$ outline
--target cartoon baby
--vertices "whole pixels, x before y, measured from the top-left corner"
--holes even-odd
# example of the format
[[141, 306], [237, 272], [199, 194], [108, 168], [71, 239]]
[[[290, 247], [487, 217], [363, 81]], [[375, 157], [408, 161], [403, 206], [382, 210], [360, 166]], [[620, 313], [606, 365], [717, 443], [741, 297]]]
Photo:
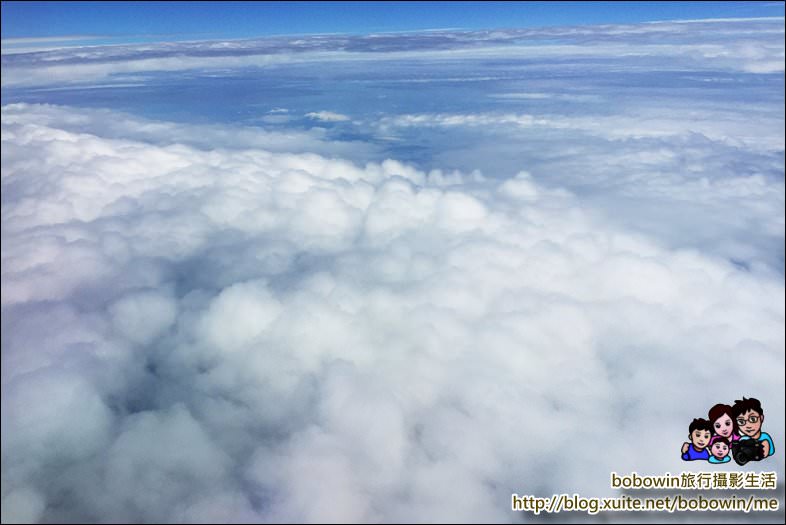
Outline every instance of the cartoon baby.
[[730, 462], [731, 458], [729, 454], [730, 450], [729, 441], [726, 437], [720, 436], [715, 436], [711, 445], [710, 446], [710, 453], [709, 462], [715, 464]]
[[707, 449], [712, 435], [712, 425], [708, 420], [701, 418], [695, 418], [689, 426], [689, 442], [685, 442], [682, 447], [682, 459], [686, 461], [703, 460], [708, 460], [710, 455]]

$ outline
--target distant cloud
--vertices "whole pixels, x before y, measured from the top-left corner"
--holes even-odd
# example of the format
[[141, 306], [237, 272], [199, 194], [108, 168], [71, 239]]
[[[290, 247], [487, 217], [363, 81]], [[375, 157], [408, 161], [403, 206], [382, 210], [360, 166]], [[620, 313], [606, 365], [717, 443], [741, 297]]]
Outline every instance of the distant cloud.
[[306, 117], [316, 120], [327, 122], [338, 122], [347, 121], [351, 119], [347, 116], [342, 114], [329, 111], [320, 111], [316, 112], [310, 112], [306, 114]]
[[[140, 142], [161, 145], [184, 144], [200, 149], [224, 148], [233, 150], [254, 149], [276, 152], [302, 153], [306, 152], [327, 155], [338, 155], [361, 160], [370, 159], [379, 155], [374, 146], [365, 142], [336, 140], [331, 138], [321, 129], [276, 131], [253, 126], [233, 126], [217, 124], [190, 125], [150, 120], [124, 113], [97, 109], [83, 109], [79, 117], [74, 119], [71, 111], [57, 106], [47, 105], [11, 104], [3, 108], [4, 123], [57, 122], [69, 131], [77, 133], [96, 133], [109, 138], [130, 138]], [[260, 119], [274, 119], [274, 123], [283, 123], [291, 118], [290, 114], [277, 112], [250, 119], [252, 123]]]
[[513, 93], [508, 93], [494, 94], [490, 95], [492, 98], [518, 100], [560, 100], [580, 102], [599, 102], [603, 100], [599, 95], [585, 94], [557, 93], [531, 92], [515, 92]]
[[[492, 129], [507, 126], [522, 128], [576, 130], [610, 139], [657, 137], [669, 137], [699, 133], [713, 140], [730, 141], [751, 149], [767, 151], [782, 151], [784, 147], [783, 116], [777, 114], [765, 115], [753, 122], [743, 114], [719, 116], [716, 111], [695, 109], [691, 119], [685, 119], [680, 113], [668, 113], [657, 108], [642, 108], [635, 114], [614, 114], [606, 116], [560, 115], [492, 112], [488, 113], [438, 113], [406, 114], [384, 117], [378, 123], [383, 132], [393, 127], [478, 127]], [[536, 99], [545, 97], [530, 97]]]
[[[784, 202], [782, 155], [784, 144], [784, 115], [767, 104], [746, 106], [732, 112], [722, 105], [701, 105], [689, 98], [653, 104], [643, 103], [608, 114], [590, 116], [586, 113], [515, 113], [499, 111], [476, 113], [422, 113], [385, 116], [376, 123], [380, 137], [401, 135], [411, 141], [419, 139], [435, 152], [435, 162], [449, 166], [466, 166], [520, 169], [522, 157], [529, 159], [531, 169], [545, 180], [575, 190], [606, 215], [674, 247], [689, 247], [737, 260], [758, 261], [783, 272]], [[428, 143], [439, 136], [438, 146]], [[750, 224], [759, 225], [751, 231]]]
[[[742, 71], [757, 74], [784, 72], [783, 17], [754, 19], [703, 20], [624, 25], [582, 26], [484, 31], [441, 31], [382, 36], [368, 35], [330, 35], [312, 38], [271, 37], [263, 39], [230, 41], [169, 42], [165, 48], [150, 44], [135, 44], [59, 49], [38, 53], [4, 55], [2, 85], [8, 87], [36, 86], [67, 83], [105, 82], [114, 75], [144, 72], [172, 72], [249, 67], [262, 68], [288, 63], [377, 62], [384, 60], [440, 60], [455, 61], [496, 57], [550, 60], [557, 57], [578, 59], [621, 58], [629, 60], [661, 59], [671, 67], [687, 67], [711, 70]], [[779, 41], [771, 39], [772, 35], [782, 35]]]
[[81, 41], [106, 38], [106, 36], [86, 35], [63, 35], [65, 36], [43, 37], [4, 38], [0, 40], [0, 43], [7, 45], [28, 44], [37, 43], [47, 43], [62, 42]]
[[94, 45], [99, 41], [104, 41], [110, 38], [106, 36], [84, 35], [64, 35], [66, 36], [45, 37], [3, 38], [0, 42], [0, 53], [4, 55], [20, 53], [41, 52], [57, 50], [65, 47], [81, 45]]

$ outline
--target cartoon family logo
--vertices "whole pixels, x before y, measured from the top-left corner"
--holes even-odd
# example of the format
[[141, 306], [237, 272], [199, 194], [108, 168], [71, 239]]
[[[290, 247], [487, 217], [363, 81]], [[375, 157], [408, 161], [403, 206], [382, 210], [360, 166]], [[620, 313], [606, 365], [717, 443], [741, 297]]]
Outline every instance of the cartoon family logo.
[[773, 455], [775, 451], [773, 441], [769, 434], [760, 430], [765, 418], [759, 399], [742, 397], [742, 400], [736, 400], [733, 406], [718, 403], [709, 410], [708, 419], [695, 418], [689, 426], [689, 442], [685, 442], [682, 447], [682, 459], [686, 461], [703, 460], [716, 464], [730, 462], [730, 452], [737, 464], [744, 465], [750, 461], [759, 461]]

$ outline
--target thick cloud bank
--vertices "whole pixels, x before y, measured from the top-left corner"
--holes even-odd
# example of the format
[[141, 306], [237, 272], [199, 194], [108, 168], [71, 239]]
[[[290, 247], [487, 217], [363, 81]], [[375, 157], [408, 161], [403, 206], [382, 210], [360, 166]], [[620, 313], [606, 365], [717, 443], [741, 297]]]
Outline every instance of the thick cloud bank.
[[[674, 249], [601, 218], [576, 193], [543, 184], [525, 171], [505, 180], [477, 173], [422, 172], [393, 160], [364, 165], [309, 153], [272, 152], [248, 142], [233, 149], [151, 139], [149, 126], [108, 112], [106, 121], [125, 122], [121, 129], [85, 120], [71, 109], [15, 104], [2, 109], [2, 521], [365, 521], [517, 521], [523, 517], [509, 511], [510, 493], [608, 495], [609, 471], [659, 474], [686, 469], [677, 454], [689, 422], [713, 404], [751, 395], [763, 400], [767, 432], [784, 440], [784, 276], [766, 267], [746, 268], [693, 249]], [[766, 466], [784, 478], [783, 453], [777, 453]]]

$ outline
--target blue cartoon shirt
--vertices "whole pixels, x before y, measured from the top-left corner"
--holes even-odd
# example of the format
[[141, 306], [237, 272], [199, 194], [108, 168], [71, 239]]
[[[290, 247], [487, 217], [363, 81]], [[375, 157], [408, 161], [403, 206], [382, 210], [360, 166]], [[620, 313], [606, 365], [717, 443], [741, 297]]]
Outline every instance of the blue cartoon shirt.
[[[761, 434], [758, 440], [759, 442], [766, 441], [769, 443], [769, 453], [768, 457], [774, 454], [774, 444], [769, 434], [765, 432], [761, 432]], [[740, 440], [753, 439], [749, 436], [741, 435]]]
[[727, 455], [721, 459], [718, 459], [714, 456], [710, 456], [708, 461], [711, 463], [715, 464], [726, 463], [730, 461], [731, 457]]
[[701, 460], [707, 460], [711, 457], [707, 448], [702, 449], [701, 451], [697, 451], [692, 443], [689, 446], [689, 447], [687, 452], [682, 454], [682, 459], [686, 461]]

